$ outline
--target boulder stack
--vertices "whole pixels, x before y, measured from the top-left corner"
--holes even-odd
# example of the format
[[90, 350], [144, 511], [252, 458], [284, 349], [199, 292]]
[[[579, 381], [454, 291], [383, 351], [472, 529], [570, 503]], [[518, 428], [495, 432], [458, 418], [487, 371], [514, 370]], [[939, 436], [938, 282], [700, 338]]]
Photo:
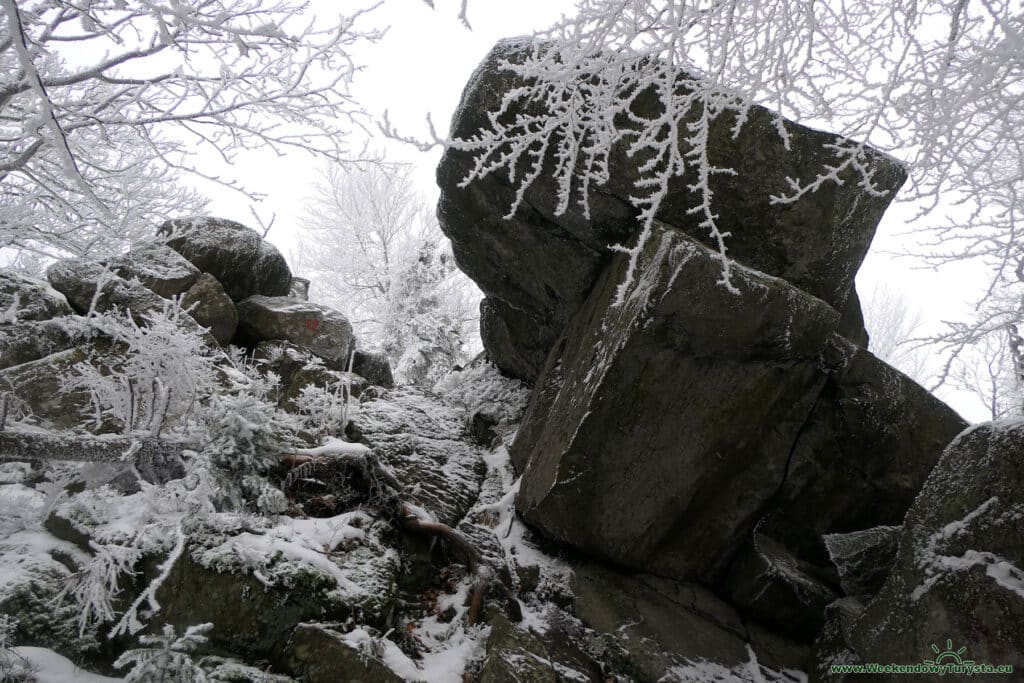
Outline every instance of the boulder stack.
[[[610, 258], [609, 245], [629, 242], [636, 229], [636, 210], [628, 198], [637, 192], [633, 182], [641, 175], [640, 160], [626, 155], [624, 145], [612, 151], [606, 184], [592, 187], [589, 219], [574, 201], [564, 213], [556, 215], [558, 187], [541, 179], [530, 186], [515, 217], [504, 219], [517, 193], [505, 174], [496, 173], [462, 187], [461, 182], [473, 167], [473, 154], [453, 147], [447, 150], [436, 173], [441, 192], [438, 214], [460, 266], [487, 295], [481, 310], [481, 336], [491, 359], [509, 375], [532, 382], [536, 379], [551, 348], [586, 297]], [[879, 219], [907, 174], [895, 160], [868, 148], [864, 161], [880, 194], [865, 192], [853, 170], [841, 174], [842, 183], [828, 183], [792, 204], [775, 204], [769, 198], [789, 192], [786, 177], [813, 180], [817, 171], [837, 161], [833, 146], [837, 136], [783, 120], [789, 145], [780, 138], [776, 113], [753, 106], [738, 136], [733, 135], [734, 118], [724, 115], [713, 120], [708, 149], [714, 166], [735, 169], [736, 175], [717, 174], [710, 179], [720, 231], [732, 233], [728, 243], [729, 256], [751, 268], [782, 278], [847, 315], [843, 333], [863, 341], [863, 325], [853, 288], [853, 279], [867, 251]], [[452, 137], [469, 138], [490, 127], [489, 116], [509, 91], [522, 84], [516, 75], [500, 66], [503, 61], [521, 61], [534, 47], [528, 38], [501, 40], [478, 68], [465, 89], [451, 127]], [[671, 181], [657, 217], [698, 240], [709, 242], [708, 235], [688, 209], [698, 200], [688, 188], [696, 179], [686, 174]], [[655, 118], [660, 107], [652, 92], [636, 97], [633, 108], [638, 117]]]
[[159, 230], [168, 245], [196, 267], [199, 271], [209, 273], [219, 281], [233, 301], [238, 302], [251, 295], [284, 296], [290, 292], [292, 275], [284, 258], [274, 246], [260, 237], [256, 231], [228, 219], [205, 218], [174, 219], [164, 223]]
[[[853, 282], [882, 214], [907, 175], [898, 161], [867, 147], [860, 159], [873, 187], [852, 169], [791, 203], [772, 202], [790, 189], [786, 178], [810, 180], [837, 160], [836, 136], [778, 119], [775, 113], [754, 106], [736, 136], [730, 113], [713, 119], [707, 149], [712, 165], [736, 171], [711, 178], [719, 231], [727, 232], [735, 293], [720, 286], [721, 256], [689, 210], [697, 202], [690, 174], [672, 179], [649, 236], [641, 243], [636, 209], [630, 202], [643, 162], [613, 147], [607, 183], [591, 188], [589, 216], [576, 204], [556, 215], [559, 188], [542, 175], [527, 190], [516, 214], [505, 220], [517, 190], [503, 173], [461, 184], [475, 163], [471, 152], [448, 148], [437, 171], [441, 193], [438, 214], [460, 266], [482, 288], [481, 333], [487, 355], [507, 374], [534, 384], [532, 398], [510, 453], [521, 480], [515, 505], [524, 519], [548, 538], [616, 566], [709, 588], [740, 612], [781, 635], [809, 644], [825, 625], [828, 605], [856, 590], [856, 599], [869, 599], [883, 577], [868, 571], [840, 540], [881, 528], [897, 529], [946, 445], [966, 426], [956, 413], [865, 349], [867, 339]], [[491, 127], [488, 116], [521, 81], [501, 63], [520, 60], [534, 47], [527, 39], [500, 41], [473, 75], [453, 120], [451, 136], [465, 139]], [[657, 97], [644, 91], [633, 104], [638, 117], [652, 118], [660, 112]], [[865, 551], [885, 566], [893, 561], [891, 542]], [[638, 248], [636, 261], [610, 248], [615, 244]]]
[[[850, 643], [863, 661], [910, 662], [940, 658], [943, 651], [964, 649], [959, 658], [981, 665], [1014, 667], [1015, 677], [1024, 669], [1024, 498], [1024, 420], [983, 424], [964, 432], [948, 447], [905, 518], [894, 567], [882, 589], [857, 618], [849, 632]], [[947, 655], [944, 664], [957, 661]]]

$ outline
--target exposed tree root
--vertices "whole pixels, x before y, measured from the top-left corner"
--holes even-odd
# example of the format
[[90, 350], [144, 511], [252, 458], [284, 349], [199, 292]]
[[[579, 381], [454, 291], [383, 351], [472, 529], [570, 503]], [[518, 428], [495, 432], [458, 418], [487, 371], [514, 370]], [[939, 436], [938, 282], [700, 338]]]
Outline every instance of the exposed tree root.
[[330, 462], [343, 463], [359, 472], [371, 487], [374, 503], [404, 531], [440, 539], [454, 556], [467, 568], [473, 578], [473, 586], [466, 620], [468, 626], [478, 623], [488, 593], [493, 586], [502, 591], [515, 621], [521, 620], [520, 606], [509, 588], [497, 578], [496, 570], [472, 542], [456, 530], [431, 518], [427, 512], [415, 504], [392, 473], [382, 466], [369, 449], [361, 445], [342, 442], [334, 442], [320, 448], [298, 450], [284, 455], [283, 460], [289, 467], [294, 468], [316, 463], [326, 465]]

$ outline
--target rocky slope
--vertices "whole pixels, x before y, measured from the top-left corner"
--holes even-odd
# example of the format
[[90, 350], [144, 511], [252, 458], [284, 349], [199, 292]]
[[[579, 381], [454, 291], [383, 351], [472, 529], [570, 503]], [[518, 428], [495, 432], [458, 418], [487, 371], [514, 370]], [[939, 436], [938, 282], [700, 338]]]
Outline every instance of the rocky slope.
[[[227, 220], [192, 219], [167, 224], [153, 242], [114, 260], [57, 262], [44, 282], [0, 271], [0, 679], [20, 681], [72, 674], [76, 680], [303, 681], [631, 681], [644, 682], [900, 680], [896, 674], [839, 671], [876, 662], [929, 665], [919, 680], [946, 680], [937, 666], [1023, 666], [1024, 560], [1020, 537], [1024, 429], [1019, 421], [968, 428], [949, 408], [867, 351], [852, 281], [888, 198], [865, 194], [853, 183], [828, 187], [785, 209], [764, 203], [778, 168], [804, 176], [828, 157], [827, 136], [786, 122], [794, 143], [789, 151], [765, 131], [767, 114], [757, 109], [740, 139], [717, 135], [714, 152], [740, 172], [723, 180], [724, 227], [735, 228], [734, 294], [716, 285], [719, 263], [685, 215], [686, 187], [675, 187], [618, 300], [629, 262], [609, 246], [635, 238], [635, 217], [624, 197], [636, 169], [623, 157], [591, 216], [552, 214], [550, 187], [537, 183], [511, 225], [498, 219], [511, 190], [498, 179], [459, 188], [467, 157], [452, 149], [442, 161], [440, 215], [460, 262], [488, 295], [481, 315], [487, 354], [427, 391], [395, 385], [385, 358], [361, 348], [345, 314], [304, 300], [308, 286], [257, 233]], [[468, 131], [513, 82], [496, 61], [522, 52], [522, 42], [501, 42], [473, 77], [454, 121], [456, 133]], [[894, 191], [904, 178], [897, 163], [868, 149], [880, 183]]]

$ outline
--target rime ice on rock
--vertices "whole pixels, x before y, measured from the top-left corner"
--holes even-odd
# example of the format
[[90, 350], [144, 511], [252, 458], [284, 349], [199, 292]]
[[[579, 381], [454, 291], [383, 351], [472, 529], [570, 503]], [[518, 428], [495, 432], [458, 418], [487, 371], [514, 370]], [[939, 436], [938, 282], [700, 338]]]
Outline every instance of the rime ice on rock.
[[71, 314], [72, 310], [64, 296], [52, 288], [47, 282], [28, 277], [9, 269], [0, 268], [0, 325], [13, 323], [19, 321], [41, 321]]
[[283, 257], [275, 247], [261, 238], [254, 230], [233, 221], [215, 218], [189, 218], [167, 221], [159, 229], [160, 235], [166, 238], [166, 243], [193, 264], [199, 271], [209, 273], [221, 283], [232, 300], [237, 302], [251, 295], [283, 296], [288, 294], [291, 286], [292, 275]]
[[[487, 295], [482, 308], [481, 336], [494, 362], [507, 374], [533, 382], [546, 355], [599, 276], [612, 244], [631, 244], [640, 227], [631, 197], [649, 194], [651, 188], [636, 182], [649, 173], [641, 170], [644, 154], [628, 155], [626, 139], [611, 144], [605, 183], [592, 182], [588, 212], [577, 202], [578, 181], [567, 200], [566, 185], [551, 178], [552, 169], [570, 157], [555, 158], [561, 135], [553, 132], [540, 175], [525, 192], [515, 214], [505, 219], [517, 199], [518, 184], [510, 183], [505, 168], [481, 177], [472, 177], [480, 149], [469, 151], [459, 144], [448, 147], [436, 173], [441, 192], [437, 214], [461, 267]], [[826, 183], [794, 204], [775, 204], [770, 197], [790, 192], [785, 178], [808, 178], [837, 163], [836, 148], [844, 142], [837, 136], [778, 119], [775, 113], [754, 105], [736, 136], [733, 114], [720, 115], [709, 124], [707, 153], [715, 167], [735, 170], [735, 174], [713, 174], [708, 183], [717, 200], [712, 207], [719, 231], [726, 234], [727, 255], [739, 263], [785, 279], [841, 311], [854, 302], [853, 281], [882, 213], [907, 175], [898, 162], [869, 148], [861, 149], [879, 194], [866, 192], [854, 171], [843, 172], [843, 183]], [[500, 40], [470, 78], [453, 119], [450, 136], [467, 141], [486, 140], [494, 125], [489, 117], [524, 80], [501, 66], [505, 60], [519, 64], [534, 46], [528, 37]], [[691, 189], [700, 183], [691, 164], [688, 174], [671, 177], [655, 217], [716, 248], [700, 214], [689, 209], [702, 206], [699, 194]], [[649, 91], [630, 100], [630, 115], [653, 119], [661, 114], [657, 98]], [[589, 152], [609, 142], [590, 129], [571, 157], [581, 165]], [[497, 119], [507, 126], [516, 114], [530, 115], [546, 104], [539, 99], [528, 104], [513, 101], [512, 111]], [[853, 309], [842, 332], [860, 337], [864, 325]], [[532, 173], [533, 156], [521, 156], [517, 181]], [[566, 128], [572, 127], [572, 116], [560, 111]], [[688, 126], [679, 125], [680, 140], [689, 135]], [[542, 145], [539, 139], [529, 146], [532, 153]], [[691, 148], [684, 140], [680, 145], [683, 155]], [[531, 131], [551, 131], [538, 123]], [[788, 138], [779, 135], [780, 124]]]
[[943, 644], [948, 639], [967, 647], [971, 661], [1024, 668], [1024, 529], [1024, 502], [1020, 496], [1024, 481], [1024, 421], [1014, 420], [977, 425], [965, 431], [949, 445], [907, 515], [899, 541], [899, 551], [891, 574], [880, 592], [857, 619], [851, 634], [853, 649], [867, 661], [903, 661], [929, 653], [932, 643]]
[[259, 295], [253, 295], [237, 303], [239, 341], [254, 346], [260, 342], [270, 340], [280, 340], [290, 342], [310, 352], [321, 359], [332, 369], [346, 370], [356, 341], [351, 324], [343, 314], [336, 310], [323, 305], [282, 296], [274, 297]]

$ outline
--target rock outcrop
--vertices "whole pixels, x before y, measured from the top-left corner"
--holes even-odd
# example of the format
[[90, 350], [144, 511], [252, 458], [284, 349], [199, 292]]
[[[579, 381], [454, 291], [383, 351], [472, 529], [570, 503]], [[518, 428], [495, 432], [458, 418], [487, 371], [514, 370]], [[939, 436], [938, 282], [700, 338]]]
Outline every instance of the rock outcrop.
[[[833, 308], [782, 280], [737, 266], [734, 276], [739, 297], [714, 284], [718, 266], [710, 251], [669, 226], [660, 226], [638, 262], [635, 285], [622, 305], [614, 305], [615, 292], [628, 266], [625, 256], [613, 262], [548, 359], [512, 449], [513, 459], [523, 476], [517, 504], [525, 519], [550, 537], [616, 563], [676, 579], [728, 586], [728, 591], [744, 593], [725, 575], [759, 520], [771, 511], [799, 521], [808, 528], [792, 550], [818, 565], [831, 566], [819, 535], [899, 523], [943, 447], [964, 425], [956, 415], [909, 380], [838, 335], [839, 316]], [[829, 600], [827, 591], [818, 600], [818, 612]]]
[[[811, 178], [836, 161], [836, 136], [785, 121], [755, 106], [736, 135], [731, 113], [713, 119], [706, 149], [712, 166], [736, 171], [710, 177], [718, 229], [727, 233], [733, 292], [719, 285], [722, 257], [690, 209], [698, 203], [691, 171], [670, 181], [649, 236], [640, 242], [637, 212], [629, 200], [643, 174], [643, 159], [629, 157], [623, 142], [611, 149], [607, 181], [591, 188], [589, 214], [575, 203], [556, 214], [561, 188], [547, 178], [554, 158], [543, 159], [545, 171], [526, 189], [515, 216], [504, 218], [517, 193], [507, 174], [495, 173], [462, 185], [474, 168], [473, 152], [450, 146], [438, 167], [439, 217], [461, 268], [482, 288], [481, 333], [486, 353], [506, 374], [534, 384], [530, 402], [510, 451], [520, 482], [515, 504], [524, 521], [547, 538], [617, 567], [705, 588], [771, 633], [808, 645], [835, 623], [829, 607], [846, 598], [867, 602], [878, 591], [893, 561], [895, 533], [947, 443], [966, 426], [959, 416], [907, 377], [870, 354], [854, 280], [882, 214], [907, 175], [897, 161], [865, 147], [861, 160], [874, 185], [867, 189], [853, 168], [789, 204], [771, 201], [791, 189], [786, 178]], [[452, 123], [451, 136], [466, 139], [492, 126], [489, 117], [520, 82], [501, 62], [522, 60], [533, 44], [527, 39], [500, 41], [472, 76]], [[631, 108], [647, 120], [660, 112], [654, 92], [640, 92]], [[495, 440], [484, 414], [470, 425], [480, 444]], [[637, 248], [636, 260], [612, 250], [615, 244]]]
[[[946, 450], [906, 516], [894, 567], [882, 589], [858, 616], [849, 633], [853, 650], [865, 661], [917, 663], [926, 658], [949, 664], [968, 659], [977, 664], [1013, 666], [1015, 671], [1024, 670], [1024, 536], [1021, 532], [1024, 507], [1021, 492], [1024, 481], [1024, 423], [1019, 420], [978, 425], [962, 433]], [[966, 647], [960, 657], [943, 657], [942, 652]]]
[[47, 282], [28, 277], [9, 269], [0, 269], [0, 324], [7, 324], [22, 321], [40, 321], [68, 315], [73, 312], [64, 296], [52, 288]]
[[231, 299], [236, 302], [253, 295], [284, 296], [290, 292], [292, 276], [286, 261], [277, 249], [253, 230], [233, 221], [215, 218], [191, 218], [166, 221], [158, 231], [166, 240], [166, 244], [180, 254], [202, 272], [210, 273], [220, 282]]
[[204, 273], [184, 294], [180, 305], [201, 325], [208, 328], [213, 336], [222, 347], [226, 347], [234, 337], [238, 324], [238, 314], [234, 304], [218, 280], [208, 273]]
[[[503, 219], [516, 195], [505, 174], [495, 173], [461, 188], [460, 183], [473, 167], [473, 154], [449, 147], [436, 173], [441, 190], [438, 215], [460, 266], [487, 295], [481, 311], [481, 335], [489, 355], [508, 375], [534, 381], [547, 354], [596, 281], [609, 257], [609, 245], [629, 242], [636, 230], [636, 210], [627, 198], [635, 194], [641, 159], [626, 156], [624, 143], [611, 154], [607, 183], [591, 189], [590, 218], [573, 201], [564, 213], [556, 216], [557, 189], [553, 183], [534, 182], [512, 220]], [[738, 136], [732, 135], [733, 118], [723, 115], [713, 121], [708, 147], [714, 166], [736, 169], [736, 175], [712, 175], [711, 190], [720, 200], [715, 208], [719, 230], [730, 233], [729, 256], [755, 269], [777, 276], [848, 314], [843, 332], [850, 338], [864, 337], [852, 280], [871, 242], [877, 222], [906, 175], [899, 163], [868, 148], [865, 161], [881, 196], [863, 191], [854, 172], [843, 173], [843, 184], [829, 183], [793, 204], [773, 204], [769, 197], [789, 191], [785, 178], [810, 178], [826, 164], [835, 164], [834, 136], [783, 120], [789, 147], [778, 134], [775, 113], [753, 106]], [[533, 47], [527, 38], [500, 41], [474, 73], [465, 90], [451, 127], [451, 136], [465, 139], [490, 128], [488, 113], [497, 109], [503, 96], [519, 84], [516, 75], [500, 67], [503, 60], [518, 61]], [[657, 216], [701, 241], [709, 238], [688, 209], [697, 201], [688, 187], [695, 179], [686, 175], [673, 179]], [[652, 118], [658, 113], [658, 101], [650, 92], [635, 98], [633, 109], [637, 116]]]
[[254, 345], [262, 341], [281, 340], [290, 342], [309, 351], [321, 359], [332, 369], [345, 370], [355, 345], [355, 338], [352, 327], [346, 317], [338, 311], [323, 305], [282, 296], [275, 297], [255, 295], [238, 302], [237, 309], [239, 318], [238, 341], [247, 345]]

